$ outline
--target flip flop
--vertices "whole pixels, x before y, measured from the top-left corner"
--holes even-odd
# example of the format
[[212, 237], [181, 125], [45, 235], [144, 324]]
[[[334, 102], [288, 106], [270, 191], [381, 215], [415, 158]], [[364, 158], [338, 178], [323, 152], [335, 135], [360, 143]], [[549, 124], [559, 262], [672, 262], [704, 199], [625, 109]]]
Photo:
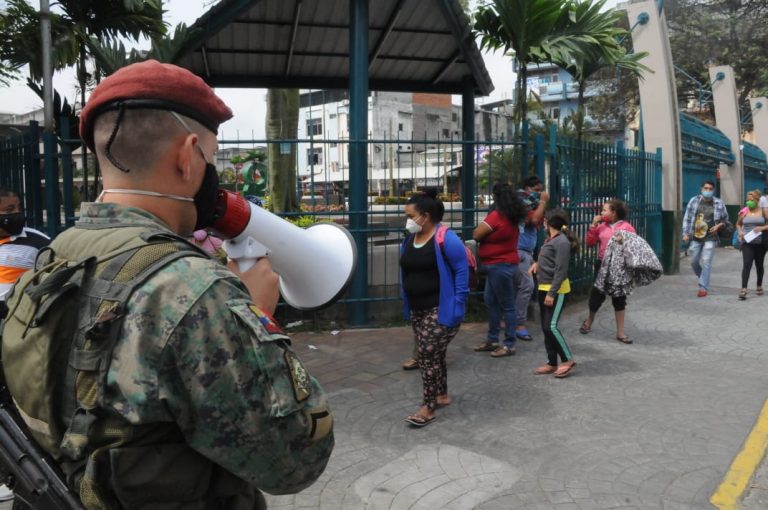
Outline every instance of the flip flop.
[[411, 415], [405, 418], [405, 421], [412, 425], [416, 427], [423, 427], [431, 423], [436, 420], [437, 416], [436, 415], [430, 418], [427, 418], [418, 414], [414, 414], [416, 415]]
[[419, 362], [412, 358], [403, 362], [403, 370], [415, 370], [420, 367], [419, 366]]
[[589, 326], [587, 326], [586, 319], [582, 324], [579, 330], [580, 333], [585, 335], [589, 333], [591, 331], [591, 327]]
[[622, 336], [623, 337], [617, 336], [616, 338], [617, 340], [625, 344], [631, 344], [634, 342], [626, 335]]
[[574, 361], [571, 365], [560, 365], [557, 370], [555, 370], [553, 374], [555, 378], [564, 378], [568, 376], [572, 371], [576, 364]]
[[517, 349], [504, 346], [500, 346], [491, 353], [491, 357], [497, 358], [515, 355]]
[[522, 329], [524, 330], [517, 330], [515, 334], [518, 339], [525, 341], [532, 341], [533, 339], [527, 329]]
[[474, 348], [475, 353], [476, 352], [483, 352], [492, 351], [496, 350], [499, 346], [499, 344], [498, 343], [488, 342], [483, 342]]

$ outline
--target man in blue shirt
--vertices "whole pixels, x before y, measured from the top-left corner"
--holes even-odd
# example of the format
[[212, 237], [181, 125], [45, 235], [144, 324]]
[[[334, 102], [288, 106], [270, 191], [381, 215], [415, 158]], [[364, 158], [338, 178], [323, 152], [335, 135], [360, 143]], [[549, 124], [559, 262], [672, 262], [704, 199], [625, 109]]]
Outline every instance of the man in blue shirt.
[[536, 176], [530, 176], [522, 182], [522, 189], [518, 190], [518, 194], [528, 208], [528, 214], [525, 223], [521, 224], [518, 242], [519, 265], [514, 281], [516, 288], [516, 304], [517, 318], [516, 335], [518, 339], [531, 342], [532, 338], [526, 326], [528, 307], [534, 287], [534, 281], [528, 270], [533, 262], [538, 239], [538, 235], [548, 200], [550, 195], [544, 190], [543, 182]]

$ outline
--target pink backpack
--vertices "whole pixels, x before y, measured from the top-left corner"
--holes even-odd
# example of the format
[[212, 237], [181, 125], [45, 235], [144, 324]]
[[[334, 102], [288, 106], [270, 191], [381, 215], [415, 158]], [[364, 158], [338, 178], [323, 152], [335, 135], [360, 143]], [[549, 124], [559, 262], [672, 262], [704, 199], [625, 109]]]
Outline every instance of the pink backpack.
[[[469, 274], [468, 275], [468, 286], [470, 290], [477, 290], [479, 283], [479, 278], [477, 268], [477, 261], [475, 256], [471, 249], [465, 244], [464, 245], [465, 251], [468, 263]], [[436, 239], [443, 255], [445, 258], [444, 246], [446, 233], [448, 230], [448, 226], [441, 225], [436, 232]]]

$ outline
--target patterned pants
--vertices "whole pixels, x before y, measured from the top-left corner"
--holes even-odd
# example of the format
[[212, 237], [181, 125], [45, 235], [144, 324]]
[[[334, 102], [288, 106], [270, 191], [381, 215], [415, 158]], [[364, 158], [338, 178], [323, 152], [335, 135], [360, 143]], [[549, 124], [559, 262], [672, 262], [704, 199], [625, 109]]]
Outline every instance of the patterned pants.
[[459, 331], [459, 326], [453, 327], [447, 327], [437, 323], [438, 312], [437, 307], [432, 309], [411, 311], [411, 320], [418, 348], [418, 361], [422, 376], [423, 390], [423, 405], [428, 407], [431, 411], [435, 409], [437, 395], [447, 395], [447, 380], [446, 353], [448, 345]]

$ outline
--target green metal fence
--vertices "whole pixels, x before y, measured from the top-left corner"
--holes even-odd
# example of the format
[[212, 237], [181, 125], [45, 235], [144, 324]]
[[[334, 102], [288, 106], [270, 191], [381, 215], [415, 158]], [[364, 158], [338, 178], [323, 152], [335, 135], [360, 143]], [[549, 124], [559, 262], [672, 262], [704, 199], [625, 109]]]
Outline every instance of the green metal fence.
[[[451, 139], [405, 138], [365, 140], [370, 162], [366, 169], [349, 169], [346, 156], [351, 139], [268, 140], [229, 138], [219, 140], [219, 166], [228, 166], [232, 156], [262, 149], [266, 155], [270, 146], [276, 145], [280, 152], [298, 154], [296, 189], [303, 210], [282, 215], [303, 226], [318, 221], [333, 221], [349, 227], [358, 244], [367, 247], [359, 256], [365, 257], [367, 274], [357, 275], [368, 283], [365, 296], [344, 296], [334, 317], [343, 317], [345, 305], [376, 304], [368, 307], [366, 321], [373, 322], [392, 317], [400, 305], [399, 268], [399, 247], [404, 237], [404, 205], [411, 193], [426, 188], [438, 188], [446, 209], [444, 221], [466, 239], [488, 212], [493, 184], [500, 181], [517, 183], [527, 176], [535, 173], [547, 182], [555, 203], [570, 211], [573, 228], [584, 240], [588, 224], [606, 200], [616, 197], [626, 200], [630, 206], [630, 221], [660, 254], [661, 248], [661, 156], [622, 147], [579, 142], [557, 136], [553, 130], [548, 137], [541, 135], [521, 141], [470, 141]], [[74, 223], [82, 190], [81, 179], [74, 177], [73, 154], [80, 142], [70, 134], [69, 125], [64, 120], [58, 137], [43, 134], [34, 122], [22, 136], [0, 141], [0, 183], [13, 187], [23, 195], [31, 224], [54, 235]], [[591, 284], [595, 249], [584, 249], [573, 261], [570, 278], [577, 289], [587, 288]], [[350, 210], [348, 185], [350, 172], [365, 171], [368, 178], [366, 207], [361, 211]], [[224, 186], [241, 192], [247, 184], [249, 192], [262, 189], [254, 183], [252, 163], [222, 173], [231, 180]], [[463, 174], [465, 154], [474, 154], [475, 176], [469, 182], [473, 190], [472, 197], [466, 197]], [[365, 215], [365, 229], [350, 228], [352, 215]], [[261, 161], [254, 169], [264, 171], [267, 162]]]
[[[628, 204], [630, 212], [628, 220], [649, 243], [661, 260], [662, 256], [661, 227], [661, 152], [647, 153], [633, 149], [626, 149], [621, 143], [613, 146], [584, 142], [563, 138], [558, 139], [553, 131], [550, 136], [549, 152], [550, 162], [550, 188], [553, 194], [553, 202], [567, 210], [571, 217], [571, 226], [582, 241], [586, 239], [587, 230], [594, 217], [600, 214], [603, 205], [606, 201], [616, 198], [623, 200]], [[576, 290], [585, 290], [591, 286], [594, 275], [593, 265], [597, 257], [597, 247], [590, 248], [582, 244], [580, 252], [571, 261], [569, 277]]]

